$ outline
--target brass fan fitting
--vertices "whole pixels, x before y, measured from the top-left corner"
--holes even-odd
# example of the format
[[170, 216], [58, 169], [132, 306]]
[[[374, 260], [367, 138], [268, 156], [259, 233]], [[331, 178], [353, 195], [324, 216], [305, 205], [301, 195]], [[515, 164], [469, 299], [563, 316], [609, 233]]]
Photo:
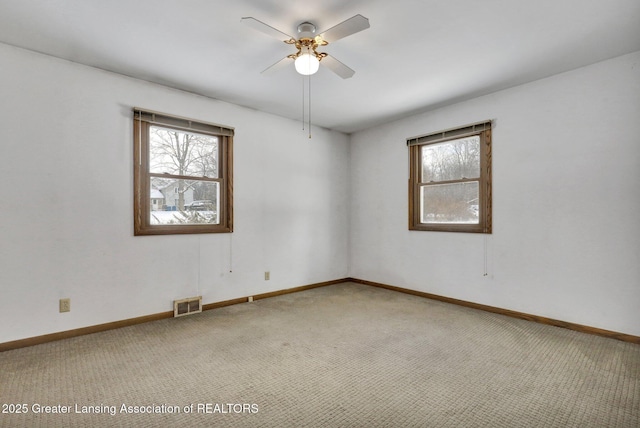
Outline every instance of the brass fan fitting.
[[288, 44], [293, 44], [299, 50], [294, 54], [288, 55], [289, 58], [295, 59], [299, 57], [302, 53], [303, 49], [309, 53], [313, 53], [316, 58], [320, 61], [329, 54], [325, 53], [319, 53], [316, 49], [320, 46], [325, 46], [329, 43], [321, 38], [321, 36], [317, 36], [314, 38], [301, 38], [297, 40], [291, 39], [284, 42]]

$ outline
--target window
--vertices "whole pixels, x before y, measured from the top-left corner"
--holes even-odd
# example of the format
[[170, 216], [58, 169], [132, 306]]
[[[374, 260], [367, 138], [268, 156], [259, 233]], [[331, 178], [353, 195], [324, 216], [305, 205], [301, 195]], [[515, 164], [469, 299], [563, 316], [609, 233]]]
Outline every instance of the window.
[[491, 233], [491, 122], [488, 121], [459, 128], [408, 139], [410, 163], [409, 194], [409, 230]]
[[138, 109], [134, 109], [134, 235], [147, 235], [233, 232], [232, 179], [232, 161], [233, 129], [225, 127]]

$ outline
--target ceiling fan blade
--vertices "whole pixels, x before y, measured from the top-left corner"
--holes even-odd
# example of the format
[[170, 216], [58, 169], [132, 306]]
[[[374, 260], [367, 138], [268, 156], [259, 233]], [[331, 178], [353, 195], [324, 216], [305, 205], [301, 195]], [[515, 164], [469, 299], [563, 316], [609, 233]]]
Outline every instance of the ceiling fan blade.
[[325, 66], [342, 78], [345, 79], [351, 78], [356, 72], [338, 60], [328, 54], [327, 56], [322, 59], [321, 64]]
[[363, 16], [358, 14], [336, 25], [319, 34], [325, 42], [331, 43], [348, 36], [366, 29], [370, 28], [369, 20]]
[[241, 22], [256, 30], [275, 38], [279, 40], [286, 41], [293, 39], [293, 37], [267, 24], [252, 17], [241, 17]]
[[267, 68], [260, 73], [264, 75], [269, 75], [284, 68], [292, 63], [292, 59], [291, 58], [287, 56]]

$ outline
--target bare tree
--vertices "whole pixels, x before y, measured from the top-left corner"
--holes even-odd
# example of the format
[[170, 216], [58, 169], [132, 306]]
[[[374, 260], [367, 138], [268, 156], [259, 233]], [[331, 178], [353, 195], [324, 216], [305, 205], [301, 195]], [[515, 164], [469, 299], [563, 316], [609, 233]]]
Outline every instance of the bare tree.
[[190, 180], [182, 178], [177, 179], [178, 189], [178, 209], [183, 210], [185, 202], [184, 195], [187, 189], [192, 188], [200, 182], [195, 179], [199, 177], [217, 177], [217, 167], [218, 163], [217, 154], [217, 137], [152, 126], [150, 134], [150, 170], [154, 173], [167, 174], [188, 177], [194, 176], [194, 180]]
[[457, 221], [467, 221], [475, 218], [478, 213], [471, 210], [477, 199], [477, 185], [473, 182], [464, 182], [468, 179], [477, 179], [480, 174], [480, 153], [479, 140], [476, 136], [427, 146], [422, 149], [422, 181], [439, 185], [425, 187], [423, 191], [428, 192], [428, 197], [424, 198], [425, 211], [433, 214], [437, 218], [444, 218]]

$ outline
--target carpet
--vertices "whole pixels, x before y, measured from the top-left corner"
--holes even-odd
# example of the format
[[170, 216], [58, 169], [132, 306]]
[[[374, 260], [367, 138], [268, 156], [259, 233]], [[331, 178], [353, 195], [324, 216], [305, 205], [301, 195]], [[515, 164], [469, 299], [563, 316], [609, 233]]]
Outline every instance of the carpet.
[[183, 318], [168, 319], [0, 353], [0, 427], [164, 427], [222, 426], [231, 427], [640, 427], [640, 346], [629, 343], [517, 319], [360, 284], [344, 283], [212, 310]]

